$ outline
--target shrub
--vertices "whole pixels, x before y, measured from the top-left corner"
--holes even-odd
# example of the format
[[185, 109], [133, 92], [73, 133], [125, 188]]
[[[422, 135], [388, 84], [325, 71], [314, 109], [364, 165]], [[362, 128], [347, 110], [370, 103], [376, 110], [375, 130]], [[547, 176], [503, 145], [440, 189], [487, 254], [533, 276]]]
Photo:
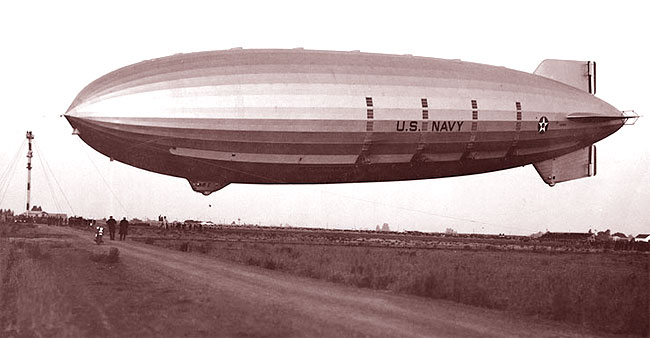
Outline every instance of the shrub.
[[119, 251], [117, 248], [113, 247], [112, 246], [109, 250], [108, 254], [105, 261], [107, 263], [115, 263], [119, 262]]

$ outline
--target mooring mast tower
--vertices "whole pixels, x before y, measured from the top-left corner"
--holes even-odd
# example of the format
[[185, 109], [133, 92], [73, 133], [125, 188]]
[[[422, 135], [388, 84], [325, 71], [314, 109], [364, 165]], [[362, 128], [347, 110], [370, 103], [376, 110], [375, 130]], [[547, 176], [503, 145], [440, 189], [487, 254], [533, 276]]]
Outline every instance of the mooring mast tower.
[[34, 138], [33, 134], [31, 131], [27, 131], [26, 135], [28, 142], [27, 165], [27, 192], [26, 211], [29, 212], [30, 210], [30, 203], [31, 181], [31, 171], [32, 167], [31, 164], [31, 160], [33, 156], [32, 145], [32, 141]]

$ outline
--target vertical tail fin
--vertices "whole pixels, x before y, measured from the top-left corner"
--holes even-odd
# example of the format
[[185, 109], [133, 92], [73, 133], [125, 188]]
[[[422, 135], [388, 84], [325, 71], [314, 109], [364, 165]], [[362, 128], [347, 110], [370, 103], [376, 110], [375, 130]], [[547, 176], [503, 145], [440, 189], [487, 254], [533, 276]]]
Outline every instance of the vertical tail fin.
[[596, 176], [596, 148], [594, 144], [576, 151], [554, 158], [540, 162], [534, 163], [535, 168], [541, 177], [549, 186], [553, 186], [558, 183], [585, 177]]
[[549, 59], [542, 61], [533, 74], [549, 78], [561, 82], [592, 94], [596, 94], [596, 62], [592, 61], [580, 61], [558, 60]]

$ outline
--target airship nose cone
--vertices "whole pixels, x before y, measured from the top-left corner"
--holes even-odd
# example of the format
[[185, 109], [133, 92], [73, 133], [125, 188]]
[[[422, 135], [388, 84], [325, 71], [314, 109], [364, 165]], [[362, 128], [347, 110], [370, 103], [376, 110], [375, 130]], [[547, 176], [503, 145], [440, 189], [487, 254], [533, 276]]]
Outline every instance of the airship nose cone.
[[79, 128], [79, 124], [78, 122], [79, 118], [66, 113], [64, 116], [73, 129], [72, 135], [79, 135], [80, 133]]
[[73, 125], [73, 129], [75, 126], [75, 120], [77, 120], [77, 117], [71, 115], [67, 113], [63, 115], [69, 123], [70, 123], [72, 127]]

